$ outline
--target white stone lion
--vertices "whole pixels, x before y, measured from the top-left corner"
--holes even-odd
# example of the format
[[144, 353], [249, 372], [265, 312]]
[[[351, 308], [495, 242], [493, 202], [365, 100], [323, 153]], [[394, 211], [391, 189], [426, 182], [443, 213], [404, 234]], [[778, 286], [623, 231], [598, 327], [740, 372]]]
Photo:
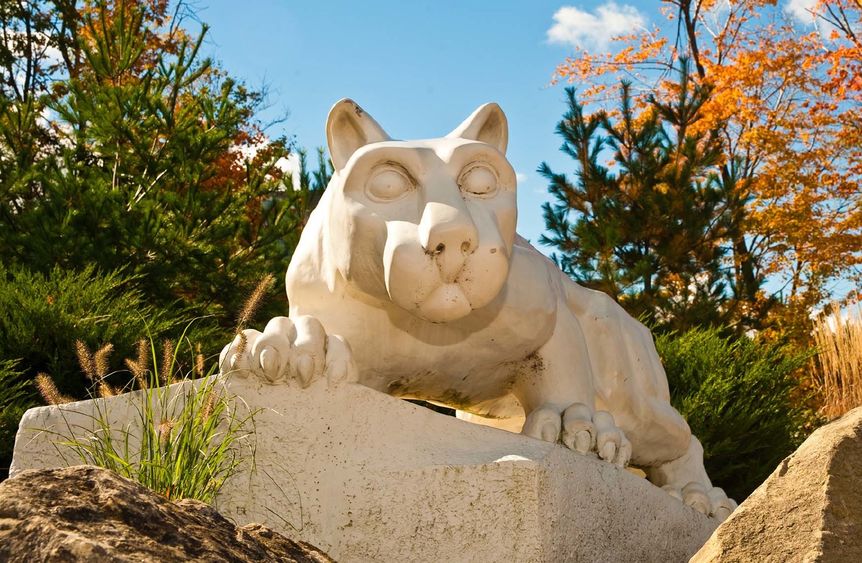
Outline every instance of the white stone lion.
[[651, 481], [700, 511], [724, 520], [737, 505], [719, 488], [713, 488], [702, 464], [703, 449], [682, 417], [670, 406], [668, 383], [649, 331], [605, 294], [578, 286], [516, 232], [516, 175], [505, 156], [508, 132], [506, 116], [496, 104], [484, 104], [445, 138], [414, 141], [393, 141], [363, 109], [351, 100], [341, 100], [330, 110], [326, 136], [336, 172], [305, 228], [286, 276], [291, 317], [275, 317], [262, 332], [247, 330], [223, 350], [220, 361], [223, 371], [252, 372], [271, 384], [293, 378], [306, 385], [315, 379], [352, 380], [390, 395], [436, 402], [490, 420], [523, 420], [521, 432], [621, 466], [631, 463], [644, 470]]

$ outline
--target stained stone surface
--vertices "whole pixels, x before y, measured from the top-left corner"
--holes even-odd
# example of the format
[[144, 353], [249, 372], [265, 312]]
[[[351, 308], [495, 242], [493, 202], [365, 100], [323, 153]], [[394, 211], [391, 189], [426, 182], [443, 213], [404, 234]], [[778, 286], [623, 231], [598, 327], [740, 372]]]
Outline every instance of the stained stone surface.
[[862, 408], [856, 408], [836, 421], [817, 430], [790, 456], [784, 460], [768, 478], [719, 528], [692, 560], [697, 563], [714, 562], [778, 561], [785, 562], [839, 562], [862, 561]]
[[238, 528], [206, 504], [192, 500], [171, 502], [141, 486], [110, 471], [90, 466], [76, 466], [69, 468], [27, 471], [0, 484], [0, 560], [12, 562], [65, 561], [84, 562], [183, 561], [233, 562], [256, 561], [265, 562], [324, 563], [333, 561], [321, 551], [307, 544], [290, 540], [257, 523]]
[[[253, 379], [234, 379], [229, 388], [255, 412], [257, 449], [254, 468], [228, 481], [215, 507], [239, 525], [255, 521], [287, 536], [316, 545], [338, 561], [685, 561], [703, 544], [718, 524], [630, 471], [552, 443], [448, 417], [353, 383], [329, 386], [322, 380], [303, 390], [292, 382], [270, 387]], [[89, 401], [54, 407], [42, 407], [28, 411], [21, 423], [14, 454], [13, 475], [25, 469], [61, 466], [63, 447], [55, 447], [56, 437], [44, 430], [62, 431], [67, 426], [85, 425], [97, 403]], [[132, 394], [103, 400], [100, 405], [116, 423], [129, 421]]]

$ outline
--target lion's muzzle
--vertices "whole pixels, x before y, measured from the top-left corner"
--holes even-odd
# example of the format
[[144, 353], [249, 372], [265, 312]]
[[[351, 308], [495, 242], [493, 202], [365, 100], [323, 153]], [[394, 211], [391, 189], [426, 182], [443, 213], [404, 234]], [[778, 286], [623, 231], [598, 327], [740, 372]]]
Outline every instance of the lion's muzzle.
[[472, 311], [491, 303], [503, 286], [508, 274], [508, 251], [494, 221], [489, 217], [474, 218], [467, 209], [440, 202], [428, 202], [425, 207], [419, 225], [400, 221], [387, 222], [387, 239], [384, 251], [384, 273], [387, 290], [393, 302], [422, 318], [435, 323], [449, 322], [465, 317]]
[[425, 207], [418, 229], [419, 241], [427, 255], [431, 256], [439, 268], [443, 281], [447, 283], [455, 282], [464, 265], [467, 258], [476, 248], [479, 236], [475, 225], [465, 211], [444, 203], [436, 202], [429, 202]]

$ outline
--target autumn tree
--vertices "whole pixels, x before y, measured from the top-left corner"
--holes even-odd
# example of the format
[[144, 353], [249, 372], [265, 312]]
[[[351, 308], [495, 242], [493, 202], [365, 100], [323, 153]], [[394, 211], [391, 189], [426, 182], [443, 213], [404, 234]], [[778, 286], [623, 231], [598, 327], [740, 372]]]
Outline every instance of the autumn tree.
[[710, 90], [701, 110], [703, 117], [692, 131], [704, 132], [707, 140], [721, 143], [722, 157], [717, 169], [720, 187], [727, 195], [727, 228], [725, 241], [734, 307], [741, 325], [760, 326], [774, 300], [764, 291], [764, 280], [772, 280], [782, 298], [771, 319], [790, 331], [806, 324], [810, 307], [832, 296], [834, 280], [859, 281], [862, 241], [862, 207], [860, 203], [860, 181], [862, 170], [862, 50], [859, 38], [862, 8], [857, 0], [817, 0], [807, 12], [807, 22], [792, 17], [773, 1], [753, 0], [723, 4], [710, 0], [664, 0], [665, 25], [614, 39], [617, 49], [609, 53], [583, 52], [566, 60], [557, 69], [557, 78], [587, 84], [581, 96], [589, 103], [602, 103], [617, 73], [629, 75], [640, 95], [640, 107], [648, 111], [644, 98], [671, 99], [677, 87], [676, 74], [684, 57], [692, 62], [695, 80]]
[[[556, 130], [564, 141], [562, 150], [576, 161], [575, 181], [543, 164], [538, 171], [550, 181], [549, 189], [555, 201], [543, 206], [548, 231], [540, 241], [556, 249], [555, 258], [566, 273], [581, 283], [611, 295], [637, 317], [646, 317], [652, 324], [674, 329], [686, 329], [701, 324], [723, 325], [726, 317], [722, 238], [726, 236], [725, 195], [715, 170], [720, 157], [720, 144], [694, 127], [701, 118], [700, 109], [709, 97], [708, 89], [690, 80], [687, 64], [681, 67], [677, 96], [667, 103], [648, 98], [648, 107], [638, 113], [633, 104], [630, 83], [623, 82], [620, 89], [620, 104], [617, 110], [586, 115], [572, 88], [567, 89], [568, 110]], [[602, 164], [612, 155], [610, 167]]]
[[[288, 177], [293, 148], [285, 137], [272, 138], [256, 117], [265, 95], [245, 86], [201, 54], [208, 27], [189, 26], [185, 4], [165, 0], [7, 0], [0, 3], [0, 310], [0, 403], [11, 407], [0, 420], [0, 480], [7, 466], [18, 415], [38, 401], [34, 386], [26, 381], [41, 371], [50, 373], [64, 394], [83, 399], [91, 383], [76, 366], [77, 339], [91, 350], [110, 350], [110, 382], [120, 388], [130, 381], [123, 358], [136, 357], [139, 338], [178, 338], [189, 319], [198, 318], [189, 335], [204, 356], [213, 357], [230, 338], [243, 302], [263, 275], [282, 277], [301, 231], [332, 171], [321, 151], [315, 172], [302, 160], [297, 183]], [[253, 322], [287, 312], [284, 288], [275, 286]]]
[[[182, 6], [159, 0], [92, 1], [22, 1], [0, 2], [0, 26], [4, 39], [0, 53], [0, 235], [1, 289], [15, 292], [13, 280], [36, 280], [32, 294], [3, 296], [38, 309], [3, 316], [5, 336], [0, 339], [0, 360], [15, 360], [20, 371], [31, 377], [39, 370], [51, 370], [69, 395], [83, 396], [84, 376], [58, 372], [58, 358], [67, 358], [77, 338], [95, 350], [112, 334], [118, 370], [138, 337], [147, 337], [147, 324], [155, 337], [180, 332], [188, 319], [199, 317], [195, 332], [206, 356], [216, 354], [228, 339], [244, 302], [263, 275], [282, 276], [322, 185], [313, 181], [291, 183], [285, 172], [292, 147], [286, 138], [272, 138], [255, 116], [264, 94], [247, 88], [201, 54], [207, 26], [195, 32], [184, 24]], [[287, 312], [284, 289], [274, 286], [256, 321]], [[29, 318], [48, 319], [54, 326], [40, 326], [40, 335], [58, 334], [55, 340], [10, 337], [28, 334], [27, 327], [13, 326]], [[97, 312], [68, 326], [78, 303], [93, 303], [94, 288], [103, 288]], [[140, 304], [137, 311], [128, 306], [105, 310], [104, 303]], [[324, 166], [317, 174], [324, 181], [330, 170]], [[75, 371], [73, 363], [63, 362], [64, 370]], [[51, 349], [63, 341], [68, 349]]]
[[[199, 53], [208, 29], [193, 34], [178, 24], [166, 1], [19, 4], [19, 10], [7, 15], [7, 33], [17, 37], [37, 21], [32, 41], [12, 45], [7, 50], [2, 113], [2, 220], [0, 238], [5, 260], [45, 272], [55, 264], [75, 270], [94, 264], [104, 271], [122, 270], [134, 276], [145, 296], [164, 307], [177, 304], [230, 325], [254, 281], [267, 273], [280, 274], [285, 270], [309, 206], [297, 204], [304, 192], [286, 187], [281, 165], [290, 148], [285, 139], [269, 139], [254, 118], [263, 96], [232, 79]], [[33, 69], [31, 79], [17, 71], [21, 67]], [[287, 305], [271, 300], [272, 313]]]

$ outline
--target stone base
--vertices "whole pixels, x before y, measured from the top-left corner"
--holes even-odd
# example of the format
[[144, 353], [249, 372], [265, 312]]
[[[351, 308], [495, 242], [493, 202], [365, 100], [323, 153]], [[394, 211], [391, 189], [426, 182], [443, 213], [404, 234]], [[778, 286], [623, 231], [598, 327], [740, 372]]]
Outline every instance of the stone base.
[[[254, 470], [236, 476], [223, 487], [216, 508], [238, 524], [259, 522], [290, 537], [315, 544], [339, 561], [686, 561], [704, 543], [718, 524], [632, 473], [556, 445], [448, 417], [352, 383], [329, 389], [323, 381], [304, 391], [292, 386], [264, 386], [253, 380], [232, 380], [230, 390], [258, 412], [255, 416], [257, 444]], [[57, 436], [43, 430], [66, 433], [67, 424], [87, 426], [87, 414], [100, 404], [114, 421], [130, 420], [129, 394], [111, 399], [32, 409], [23, 417], [16, 441], [12, 472], [64, 465]], [[68, 461], [78, 461], [66, 452]]]

